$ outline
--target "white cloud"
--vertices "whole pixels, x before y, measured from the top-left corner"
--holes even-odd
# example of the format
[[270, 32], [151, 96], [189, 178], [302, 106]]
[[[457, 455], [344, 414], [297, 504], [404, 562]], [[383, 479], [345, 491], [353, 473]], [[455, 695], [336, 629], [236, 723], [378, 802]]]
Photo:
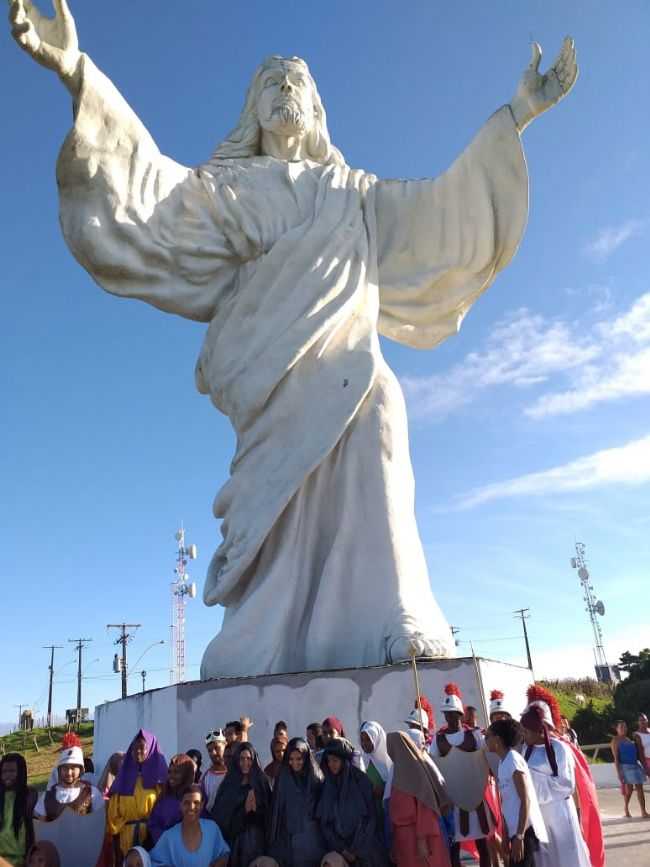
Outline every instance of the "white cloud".
[[526, 415], [533, 418], [569, 413], [585, 409], [597, 403], [619, 399], [624, 397], [650, 394], [650, 347], [628, 355], [621, 353], [608, 359], [606, 365], [586, 367], [582, 372], [577, 387], [563, 392], [546, 394], [525, 410]]
[[610, 321], [601, 321], [594, 328], [589, 338], [592, 347], [600, 347], [600, 351], [594, 354], [594, 362], [586, 364], [573, 372], [571, 387], [565, 390], [545, 394], [525, 410], [526, 416], [536, 418], [569, 413], [585, 409], [595, 404], [627, 397], [650, 394], [650, 321], [650, 293], [646, 293], [638, 299], [628, 311]]
[[614, 484], [639, 485], [650, 482], [650, 435], [618, 447], [602, 450], [557, 467], [476, 488], [457, 499], [456, 508], [469, 509], [495, 500], [523, 496], [527, 497], [578, 491]]
[[628, 220], [618, 226], [605, 228], [600, 231], [595, 238], [585, 246], [585, 253], [596, 262], [603, 263], [621, 246], [627, 241], [642, 234], [645, 228], [645, 221], [639, 220]]
[[402, 381], [412, 417], [441, 419], [475, 400], [487, 389], [507, 385], [523, 390], [563, 377], [564, 383], [543, 394], [523, 410], [527, 416], [536, 419], [583, 410], [595, 404], [650, 393], [650, 291], [640, 297], [629, 310], [610, 319], [602, 319], [590, 327], [559, 320], [550, 320], [525, 308], [515, 311], [498, 323], [480, 351], [470, 353], [460, 362], [443, 373], [428, 377], [406, 377]]
[[484, 351], [469, 353], [462, 361], [443, 374], [420, 378], [404, 377], [402, 383], [413, 417], [444, 417], [460, 407], [473, 401], [479, 393], [487, 388], [508, 384], [522, 388], [546, 381], [550, 375], [586, 364], [600, 353], [600, 347], [589, 341], [584, 341], [572, 334], [568, 324], [560, 321], [549, 321], [522, 308], [499, 322], [487, 340]]

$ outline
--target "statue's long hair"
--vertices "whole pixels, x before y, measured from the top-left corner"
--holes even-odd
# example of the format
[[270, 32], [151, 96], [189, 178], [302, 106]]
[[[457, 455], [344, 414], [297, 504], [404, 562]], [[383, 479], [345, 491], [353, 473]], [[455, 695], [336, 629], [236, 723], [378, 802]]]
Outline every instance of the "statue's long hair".
[[279, 55], [272, 55], [264, 60], [257, 69], [248, 90], [243, 108], [237, 125], [211, 155], [213, 160], [241, 159], [261, 155], [261, 145], [262, 131], [257, 114], [257, 102], [263, 73], [282, 62], [288, 62], [300, 66], [302, 71], [308, 78], [312, 89], [314, 113], [314, 124], [312, 130], [307, 134], [306, 147], [307, 157], [315, 162], [327, 164], [345, 165], [345, 161], [339, 150], [332, 145], [327, 128], [326, 114], [314, 80], [305, 61], [297, 57], [285, 58]]

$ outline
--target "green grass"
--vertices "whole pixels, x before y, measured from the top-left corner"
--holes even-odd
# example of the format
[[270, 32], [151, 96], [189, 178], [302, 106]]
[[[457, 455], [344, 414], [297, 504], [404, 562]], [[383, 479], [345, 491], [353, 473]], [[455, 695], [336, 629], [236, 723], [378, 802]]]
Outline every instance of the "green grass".
[[[574, 693], [569, 694], [556, 689], [552, 689], [558, 699], [562, 714], [570, 720], [574, 717], [575, 713], [586, 705], [576, 702]], [[603, 712], [607, 705], [612, 701], [611, 697], [591, 697], [586, 700], [592, 702], [595, 710], [600, 713]]]
[[[25, 757], [28, 769], [28, 780], [29, 784], [40, 790], [44, 789], [53, 767], [54, 767], [63, 737], [68, 730], [65, 726], [51, 728], [51, 738], [47, 729], [35, 729], [31, 732], [16, 732], [0, 737], [0, 755], [12, 752], [20, 753]], [[82, 723], [78, 732], [85, 755], [91, 755], [93, 747], [94, 722]], [[38, 752], [34, 744], [35, 739], [38, 746]]]

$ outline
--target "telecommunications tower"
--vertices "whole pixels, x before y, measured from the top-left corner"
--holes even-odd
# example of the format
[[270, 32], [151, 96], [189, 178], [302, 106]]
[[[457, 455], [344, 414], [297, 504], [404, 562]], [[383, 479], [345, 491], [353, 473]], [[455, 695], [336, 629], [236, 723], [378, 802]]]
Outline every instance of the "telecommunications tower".
[[585, 559], [586, 547], [583, 543], [575, 542], [576, 557], [571, 558], [571, 567], [577, 570], [583, 593], [584, 602], [592, 625], [595, 641], [594, 645], [595, 669], [597, 681], [607, 683], [615, 683], [618, 679], [616, 671], [608, 664], [604, 648], [602, 629], [600, 625], [599, 618], [604, 616], [605, 612], [604, 603], [596, 597]]
[[192, 599], [196, 597], [197, 588], [195, 583], [189, 581], [189, 576], [186, 570], [188, 560], [194, 560], [197, 556], [197, 546], [193, 545], [185, 546], [185, 529], [181, 526], [175, 535], [178, 546], [174, 572], [176, 577], [171, 586], [172, 618], [171, 627], [171, 655], [170, 680], [171, 684], [182, 682], [185, 676], [185, 606], [188, 597]]

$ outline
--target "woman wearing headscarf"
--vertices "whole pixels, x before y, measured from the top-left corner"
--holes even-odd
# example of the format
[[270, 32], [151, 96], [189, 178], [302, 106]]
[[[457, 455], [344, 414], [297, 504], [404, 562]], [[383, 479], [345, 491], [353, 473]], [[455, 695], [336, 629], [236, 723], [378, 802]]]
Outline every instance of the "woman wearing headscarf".
[[131, 743], [110, 792], [107, 817], [107, 825], [109, 832], [113, 837], [116, 860], [118, 864], [132, 847], [146, 843], [148, 835], [146, 823], [167, 780], [167, 762], [160, 750], [157, 739], [151, 732], [141, 729]]
[[37, 794], [27, 783], [27, 767], [24, 757], [17, 753], [10, 753], [0, 758], [0, 856], [20, 867], [25, 863], [25, 855], [33, 840], [32, 816], [37, 799]]
[[139, 845], [129, 850], [123, 863], [123, 867], [151, 867], [151, 859], [149, 853]]
[[450, 867], [450, 857], [448, 847], [441, 831], [440, 820], [441, 814], [452, 806], [444, 782], [434, 767], [415, 746], [409, 736], [402, 732], [390, 732], [387, 737], [387, 752], [393, 764], [390, 782], [390, 816], [392, 828], [392, 855], [397, 867], [422, 867], [422, 861], [429, 867]]
[[541, 845], [535, 856], [535, 864], [539, 867], [590, 867], [590, 857], [582, 834], [573, 796], [575, 788], [575, 761], [570, 746], [558, 738], [550, 736], [552, 720], [545, 718], [544, 709], [537, 704], [531, 704], [521, 719], [525, 744], [524, 756], [528, 764], [549, 839], [548, 843]]
[[182, 818], [181, 807], [181, 801], [185, 791], [195, 782], [196, 763], [188, 754], [178, 754], [171, 758], [168, 769], [168, 777], [163, 792], [156, 802], [153, 808], [147, 824], [149, 834], [153, 844], [157, 843], [163, 832], [180, 822]]
[[268, 848], [269, 854], [282, 867], [318, 867], [326, 850], [325, 845], [316, 816], [316, 811], [323, 784], [323, 774], [316, 762], [306, 741], [301, 738], [293, 738], [287, 746], [280, 771], [276, 778], [273, 794]]
[[271, 801], [271, 791], [268, 780], [261, 766], [257, 752], [249, 742], [243, 742], [234, 747], [227, 773], [219, 788], [210, 815], [215, 820], [231, 850], [230, 867], [249, 867], [250, 863], [258, 857], [265, 854], [266, 846], [265, 830], [270, 811]]
[[328, 852], [323, 861], [333, 867], [354, 861], [356, 867], [383, 867], [388, 863], [387, 854], [381, 837], [372, 785], [366, 774], [352, 765], [353, 751], [349, 742], [339, 739], [331, 739], [324, 751], [322, 765], [325, 778], [322, 792], [316, 813]]
[[288, 742], [288, 738], [281, 734], [273, 737], [270, 746], [272, 761], [263, 769], [268, 779], [272, 789], [276, 779], [280, 771]]
[[27, 855], [27, 859], [25, 863], [26, 867], [61, 867], [61, 863], [58, 851], [56, 847], [52, 842], [46, 840], [42, 840], [32, 845]]
[[386, 732], [378, 722], [372, 721], [367, 721], [362, 724], [360, 731], [360, 740], [362, 749], [366, 755], [366, 773], [373, 786], [375, 797], [381, 802], [384, 796], [385, 787], [390, 775], [392, 767], [392, 761], [387, 751]]
[[[361, 754], [347, 737], [342, 723], [336, 716], [328, 716], [323, 721], [321, 729], [321, 738], [325, 748], [333, 739], [342, 740], [349, 744], [352, 750], [352, 764], [361, 771], [365, 771], [365, 764]], [[317, 761], [321, 762], [323, 757], [324, 747], [316, 756]]]

